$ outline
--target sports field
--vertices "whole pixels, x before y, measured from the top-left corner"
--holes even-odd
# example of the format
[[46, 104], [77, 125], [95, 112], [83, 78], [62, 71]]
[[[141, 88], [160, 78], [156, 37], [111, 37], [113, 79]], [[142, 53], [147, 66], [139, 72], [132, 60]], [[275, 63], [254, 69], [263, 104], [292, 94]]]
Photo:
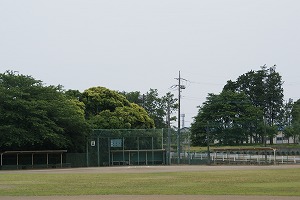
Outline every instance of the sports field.
[[300, 199], [300, 165], [252, 166], [188, 166], [136, 166], [89, 168], [79, 168], [36, 170], [6, 171], [0, 171], [0, 200], [73, 200], [84, 199], [88, 200], [105, 199], [110, 200], [114, 199], [121, 200], [151, 200], [160, 199], [165, 200], [200, 199], [207, 200], [231, 199], [260, 200], [289, 200]]

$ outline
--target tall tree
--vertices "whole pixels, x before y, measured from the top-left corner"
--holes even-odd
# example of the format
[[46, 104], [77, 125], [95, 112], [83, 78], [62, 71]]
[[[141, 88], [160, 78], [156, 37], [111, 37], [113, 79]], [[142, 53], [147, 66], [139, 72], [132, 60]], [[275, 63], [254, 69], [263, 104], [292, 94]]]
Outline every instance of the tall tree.
[[208, 95], [207, 100], [199, 110], [198, 114], [195, 118], [195, 120], [191, 127], [192, 136], [192, 140], [194, 144], [203, 144], [207, 142], [205, 140], [207, 132], [207, 128], [209, 128], [210, 138], [216, 139], [222, 144], [230, 145], [243, 143], [248, 141], [250, 137], [253, 137], [254, 130], [259, 122], [258, 119], [262, 116], [260, 110], [252, 104], [244, 93], [239, 93], [231, 91], [223, 91], [220, 95], [210, 94]]
[[293, 137], [294, 141], [295, 144], [297, 140], [297, 137], [299, 141], [300, 137], [300, 99], [298, 100], [292, 104], [290, 100], [286, 107], [288, 111], [289, 117], [286, 121], [284, 129], [284, 133], [285, 137]]
[[[157, 89], [150, 89], [146, 94], [142, 94], [138, 91], [134, 92], [130, 92], [128, 93], [124, 92], [120, 93], [124, 95], [129, 101], [137, 104], [143, 107], [154, 121], [156, 129], [157, 128], [164, 128], [168, 127], [167, 121], [168, 110], [170, 111], [170, 115], [178, 108], [177, 99], [173, 97], [175, 96], [169, 92], [164, 95], [165, 96], [160, 97]], [[171, 118], [170, 116], [170, 121], [172, 121], [176, 120], [176, 117], [172, 116]]]
[[147, 113], [144, 108], [134, 103], [130, 103], [125, 96], [115, 91], [110, 90], [104, 87], [93, 87], [84, 91], [82, 95], [82, 100], [86, 106], [86, 116], [88, 120], [91, 124], [93, 128], [102, 129], [134, 129], [141, 128], [145, 129], [150, 128], [154, 128], [154, 123]]
[[157, 128], [161, 128], [166, 126], [165, 125], [164, 117], [166, 114], [166, 112], [163, 107], [162, 103], [162, 99], [159, 97], [157, 89], [150, 89], [144, 96], [144, 107], [147, 112], [148, 112], [149, 116], [153, 119], [155, 124]]
[[120, 92], [120, 94], [124, 95], [129, 102], [137, 104], [142, 107], [144, 107], [144, 99], [145, 95], [138, 91], [128, 92], [122, 91], [124, 92]]
[[87, 123], [85, 121], [82, 109], [73, 102], [67, 99], [61, 91], [61, 86], [44, 86], [41, 81], [35, 79], [30, 76], [16, 74], [10, 70], [0, 75], [0, 148], [3, 150], [28, 150], [51, 149], [67, 149], [70, 151], [82, 151], [85, 145], [85, 138], [89, 132]]
[[[173, 97], [175, 95], [169, 92], [164, 96], [162, 97], [162, 101], [163, 109], [165, 110], [167, 126], [171, 126], [172, 121], [176, 121], [177, 117], [172, 115], [174, 111], [177, 111], [179, 105], [178, 104], [178, 99]], [[160, 127], [163, 128], [165, 127]]]
[[71, 99], [75, 99], [80, 100], [82, 99], [82, 93], [78, 90], [68, 90], [64, 92], [67, 97]]
[[[255, 106], [259, 108], [263, 111], [264, 115], [263, 119], [268, 127], [277, 126], [282, 123], [283, 113], [283, 97], [282, 78], [276, 70], [275, 66], [268, 68], [265, 65], [261, 67], [261, 70], [255, 71], [251, 71], [238, 77], [237, 82], [230, 81], [229, 80], [222, 90], [229, 90], [239, 92], [244, 92]], [[269, 131], [270, 142], [272, 143], [272, 138], [276, 133], [276, 131]]]
[[266, 117], [270, 126], [277, 125], [282, 123], [283, 113], [283, 96], [284, 98], [283, 92], [282, 83], [283, 85], [282, 78], [276, 71], [275, 67], [271, 67], [270, 69], [269, 67], [269, 73], [267, 73], [266, 84], [266, 91], [265, 95], [266, 99], [266, 104], [265, 111]]

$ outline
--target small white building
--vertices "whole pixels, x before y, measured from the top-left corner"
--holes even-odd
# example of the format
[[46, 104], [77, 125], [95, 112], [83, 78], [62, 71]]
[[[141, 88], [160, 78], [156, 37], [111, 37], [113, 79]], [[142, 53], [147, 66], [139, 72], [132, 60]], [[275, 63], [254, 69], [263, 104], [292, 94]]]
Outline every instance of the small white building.
[[[299, 142], [299, 137], [297, 137], [296, 136], [295, 141], [293, 137], [285, 137], [282, 131], [279, 131], [277, 135], [275, 135], [277, 136], [273, 138], [273, 144], [290, 144], [299, 143], [300, 141]], [[270, 140], [267, 140], [267, 144], [271, 143], [270, 142]]]

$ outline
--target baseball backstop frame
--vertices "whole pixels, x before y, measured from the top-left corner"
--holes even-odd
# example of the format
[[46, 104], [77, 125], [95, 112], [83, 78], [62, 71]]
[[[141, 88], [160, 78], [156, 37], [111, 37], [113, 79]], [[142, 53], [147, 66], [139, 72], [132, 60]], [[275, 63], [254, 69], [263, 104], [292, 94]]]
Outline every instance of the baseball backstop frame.
[[93, 129], [90, 137], [87, 143], [86, 154], [87, 152], [87, 166], [103, 166], [126, 165], [162, 165], [167, 164], [167, 158], [166, 139], [164, 136], [165, 133], [163, 129]]

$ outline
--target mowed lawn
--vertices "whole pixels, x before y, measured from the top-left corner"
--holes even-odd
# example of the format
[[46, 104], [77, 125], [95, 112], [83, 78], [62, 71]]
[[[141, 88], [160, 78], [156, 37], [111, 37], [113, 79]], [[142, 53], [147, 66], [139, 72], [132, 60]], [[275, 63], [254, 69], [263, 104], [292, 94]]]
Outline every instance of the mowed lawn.
[[128, 195], [170, 194], [177, 195], [181, 194], [196, 195], [256, 195], [285, 196], [300, 196], [300, 168], [293, 168], [291, 169], [274, 169], [252, 170], [218, 171], [184, 172], [135, 173], [73, 173], [60, 174], [26, 173], [4, 173], [0, 174], [0, 196], [38, 196], [61, 195], [107, 195], [111, 194]]

